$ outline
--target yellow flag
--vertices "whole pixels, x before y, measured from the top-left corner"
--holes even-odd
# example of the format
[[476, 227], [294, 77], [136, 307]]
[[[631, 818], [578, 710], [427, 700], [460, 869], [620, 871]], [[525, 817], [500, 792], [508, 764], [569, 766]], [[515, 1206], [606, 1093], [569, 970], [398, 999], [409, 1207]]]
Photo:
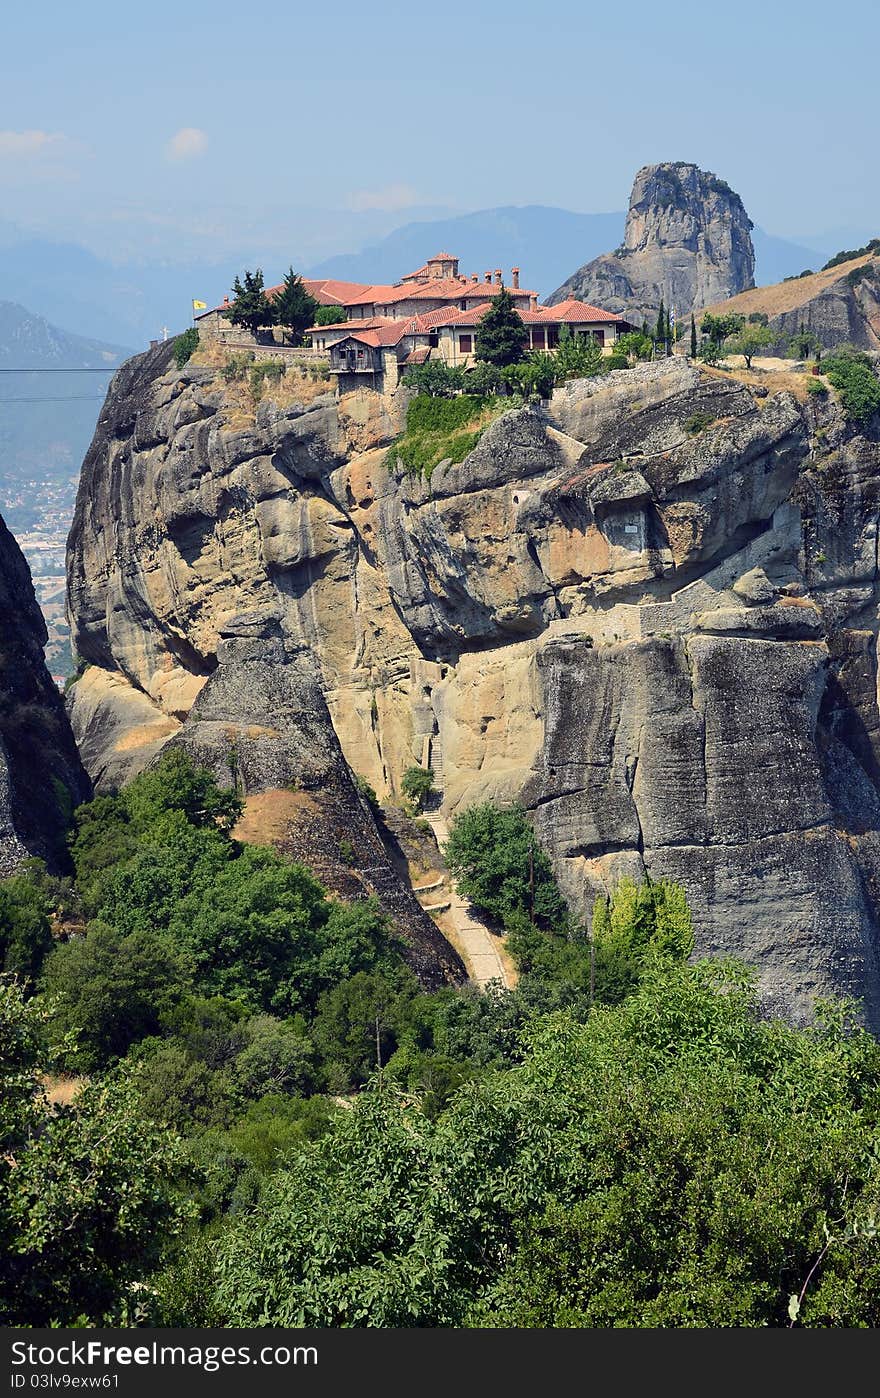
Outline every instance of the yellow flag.
[[202, 310], [207, 309], [207, 304], [201, 300], [193, 299], [192, 304], [193, 310]]

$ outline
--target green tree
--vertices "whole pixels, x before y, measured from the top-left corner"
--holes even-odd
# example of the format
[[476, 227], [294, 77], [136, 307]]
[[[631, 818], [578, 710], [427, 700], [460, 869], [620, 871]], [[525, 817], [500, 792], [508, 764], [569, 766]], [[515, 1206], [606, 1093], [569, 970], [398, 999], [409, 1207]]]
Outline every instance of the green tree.
[[773, 344], [777, 337], [771, 327], [755, 323], [747, 323], [727, 341], [726, 349], [729, 354], [738, 354], [744, 357], [747, 369], [751, 369], [752, 358]]
[[194, 827], [230, 830], [240, 816], [243, 808], [243, 799], [236, 787], [221, 787], [208, 769], [198, 766], [184, 749], [172, 747], [164, 751], [159, 761], [142, 773], [124, 790], [123, 801], [128, 814], [139, 830], [144, 831], [160, 817], [170, 812], [180, 812]]
[[743, 328], [746, 323], [745, 316], [735, 313], [729, 313], [717, 316], [707, 312], [701, 322], [701, 330], [703, 335], [708, 337], [711, 343], [720, 347], [729, 336], [738, 334]]
[[275, 323], [275, 317], [273, 307], [266, 297], [262, 270], [258, 268], [254, 273], [246, 269], [243, 275], [243, 281], [236, 276], [233, 287], [233, 304], [221, 313], [234, 324], [243, 326], [252, 332]]
[[614, 345], [614, 353], [625, 356], [632, 361], [650, 360], [653, 346], [651, 338], [637, 331], [633, 331], [618, 337]]
[[347, 1091], [366, 1082], [373, 1073], [383, 1068], [397, 1047], [409, 1017], [410, 1006], [418, 990], [418, 984], [409, 968], [398, 967], [384, 972], [359, 972], [324, 993], [319, 1002], [313, 1025], [313, 1037], [323, 1060], [324, 1079], [330, 1091]]
[[54, 1002], [52, 1024], [59, 1037], [73, 1033], [77, 1042], [66, 1063], [84, 1072], [92, 1072], [125, 1055], [131, 1045], [145, 1036], [159, 1032], [161, 1016], [189, 989], [191, 973], [187, 958], [163, 936], [143, 929], [124, 934], [100, 922], [91, 923], [86, 935], [57, 946], [45, 962], [41, 986]]
[[[441, 360], [428, 360], [423, 364], [413, 366], [404, 373], [402, 381], [406, 387], [413, 388], [420, 394], [442, 398], [452, 398], [465, 387], [465, 371], [460, 367], [447, 365]], [[468, 386], [470, 389], [470, 376], [468, 376]]]
[[698, 351], [697, 336], [694, 316], [692, 313], [690, 323], [690, 355], [691, 359], [696, 359]]
[[493, 298], [489, 307], [479, 321], [476, 334], [475, 354], [477, 359], [501, 368], [517, 362], [523, 358], [528, 340], [528, 331], [515, 307], [510, 293], [504, 285]]
[[181, 370], [199, 346], [199, 332], [197, 327], [192, 326], [174, 339], [174, 355], [176, 367]]
[[609, 897], [597, 899], [593, 915], [593, 937], [595, 957], [595, 991], [597, 1000], [609, 1004], [617, 1003], [633, 992], [648, 967], [658, 960], [685, 961], [693, 950], [693, 932], [690, 913], [683, 888], [666, 880], [634, 882], [623, 878]]
[[573, 378], [593, 376], [603, 371], [604, 359], [602, 350], [594, 336], [590, 334], [573, 334], [568, 325], [563, 324], [560, 330], [558, 347], [554, 356], [554, 367], [556, 382], [561, 383]]
[[314, 324], [322, 326], [339, 324], [344, 322], [349, 318], [345, 306], [325, 305], [318, 305], [314, 317]]
[[530, 823], [521, 807], [502, 809], [490, 803], [482, 803], [468, 808], [454, 818], [444, 856], [460, 893], [499, 923], [506, 924], [516, 915], [524, 916], [532, 922], [545, 926], [564, 920], [566, 910], [555, 880], [549, 859], [540, 846]]
[[295, 1154], [267, 1182], [257, 1211], [235, 1221], [219, 1238], [212, 1268], [217, 1310], [228, 1325], [592, 1327], [787, 1327], [792, 1297], [801, 1297], [797, 1323], [812, 1326], [874, 1326], [880, 1318], [880, 1255], [876, 1246], [880, 1191], [880, 1049], [843, 1008], [825, 1011], [813, 1028], [797, 1030], [761, 1015], [748, 973], [732, 963], [666, 963], [652, 966], [635, 993], [618, 1006], [595, 1010], [584, 1023], [559, 1012], [532, 1025], [523, 1063], [463, 1087], [435, 1122], [391, 1092], [367, 1092], [311, 1149]]
[[654, 336], [657, 343], [661, 345], [665, 345], [669, 333], [668, 320], [663, 299], [661, 296]]
[[435, 792], [433, 772], [431, 768], [424, 768], [418, 765], [413, 765], [404, 772], [401, 782], [401, 789], [412, 811], [416, 813], [424, 809], [425, 804], [430, 796]]
[[281, 288], [272, 301], [272, 309], [275, 322], [291, 332], [292, 343], [297, 344], [302, 343], [303, 331], [315, 322], [315, 317], [318, 310], [318, 302], [306, 289], [301, 278], [290, 266]]
[[25, 1004], [18, 987], [0, 979], [0, 1255], [0, 1317], [6, 1325], [28, 1326], [127, 1323], [128, 1290], [158, 1264], [165, 1246], [180, 1233], [189, 1211], [177, 1182], [184, 1164], [177, 1138], [153, 1126], [140, 1110], [137, 1079], [129, 1073], [86, 1085], [70, 1106], [53, 1106], [43, 1092], [43, 1078], [53, 1065], [47, 1051], [47, 1009], [36, 1000]]
[[38, 974], [44, 958], [52, 945], [50, 918], [52, 908], [45, 891], [31, 870], [26, 870], [0, 882], [0, 970], [31, 981]]

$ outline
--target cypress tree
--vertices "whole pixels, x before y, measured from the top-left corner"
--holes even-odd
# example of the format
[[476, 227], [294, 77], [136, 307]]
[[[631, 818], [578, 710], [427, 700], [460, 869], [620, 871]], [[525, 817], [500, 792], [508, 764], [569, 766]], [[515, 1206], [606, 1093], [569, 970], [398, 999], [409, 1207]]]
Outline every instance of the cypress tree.
[[477, 359], [500, 368], [520, 361], [523, 357], [528, 337], [526, 326], [515, 308], [509, 291], [503, 285], [478, 324], [475, 349]]
[[697, 358], [697, 337], [694, 317], [692, 313], [691, 317], [690, 334], [690, 354], [691, 358]]
[[275, 322], [292, 331], [294, 343], [301, 341], [303, 331], [314, 322], [314, 317], [318, 309], [318, 302], [306, 289], [300, 276], [290, 267], [281, 289], [271, 304]]
[[655, 338], [659, 344], [664, 343], [667, 338], [666, 313], [663, 299], [661, 298], [655, 332]]

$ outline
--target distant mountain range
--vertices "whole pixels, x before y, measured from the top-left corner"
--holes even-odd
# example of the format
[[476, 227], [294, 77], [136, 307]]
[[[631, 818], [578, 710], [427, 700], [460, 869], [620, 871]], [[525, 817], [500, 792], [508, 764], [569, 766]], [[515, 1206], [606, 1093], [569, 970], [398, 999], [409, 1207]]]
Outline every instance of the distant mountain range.
[[[117, 345], [70, 334], [14, 302], [0, 300], [0, 504], [15, 529], [46, 508], [46, 498], [25, 487], [30, 480], [41, 486], [68, 481], [77, 471], [90, 440], [111, 373], [132, 352]], [[107, 370], [86, 373], [81, 370]]]
[[[113, 264], [78, 245], [32, 238], [6, 224], [0, 226], [0, 299], [20, 302], [35, 314], [78, 335], [143, 348], [167, 326], [172, 334], [188, 325], [192, 297], [215, 303], [228, 291], [237, 272], [255, 264], [253, 253], [220, 260]], [[393, 281], [442, 248], [460, 256], [462, 271], [482, 276], [487, 269], [521, 267], [523, 282], [545, 296], [587, 260], [616, 248], [623, 236], [624, 212], [585, 214], [540, 205], [510, 206], [410, 223], [354, 251], [297, 268], [305, 273], [369, 282]], [[821, 264], [842, 248], [858, 246], [879, 230], [842, 229], [824, 239], [783, 239], [754, 229], [758, 283], [771, 283]], [[287, 268], [282, 259], [262, 261], [267, 283], [279, 280]]]
[[[512, 266], [520, 266], [524, 285], [539, 292], [542, 299], [580, 265], [617, 247], [623, 236], [625, 213], [581, 214], [549, 206], [504, 207], [451, 218], [408, 224], [358, 253], [333, 257], [308, 270], [311, 276], [329, 276], [356, 281], [392, 282], [402, 274], [422, 265], [427, 257], [443, 249], [461, 257], [461, 272], [482, 274], [501, 265], [507, 277]], [[756, 280], [760, 283], [776, 282], [789, 275], [796, 275], [817, 261], [817, 251], [806, 244], [779, 238], [755, 228], [752, 235], [756, 256]]]

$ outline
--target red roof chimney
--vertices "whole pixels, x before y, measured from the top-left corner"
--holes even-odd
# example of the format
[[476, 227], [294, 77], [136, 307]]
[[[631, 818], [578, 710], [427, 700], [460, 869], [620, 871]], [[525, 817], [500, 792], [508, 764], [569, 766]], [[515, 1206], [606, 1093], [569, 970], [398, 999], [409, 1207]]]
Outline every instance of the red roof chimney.
[[485, 283], [491, 284], [492, 279], [492, 275], [490, 271], [485, 272]]
[[500, 286], [502, 282], [502, 273], [501, 269], [495, 269], [495, 285]]
[[517, 266], [512, 269], [512, 285], [514, 289], [519, 289], [519, 284], [520, 270]]
[[532, 311], [537, 310], [538, 306], [538, 298], [536, 293], [533, 293], [530, 298]]

